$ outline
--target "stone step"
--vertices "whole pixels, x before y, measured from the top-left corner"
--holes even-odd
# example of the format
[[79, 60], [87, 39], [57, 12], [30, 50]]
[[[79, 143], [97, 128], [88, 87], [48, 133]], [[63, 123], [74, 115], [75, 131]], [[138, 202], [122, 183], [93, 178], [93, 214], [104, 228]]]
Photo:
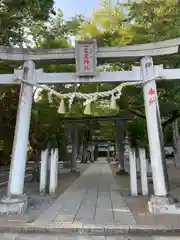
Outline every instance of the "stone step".
[[13, 224], [0, 225], [0, 233], [6, 233], [4, 232], [13, 233], [42, 233], [40, 234], [47, 233], [78, 233], [85, 234], [102, 235], [100, 236], [109, 235], [113, 235], [134, 234], [141, 234], [139, 235], [146, 234], [180, 234], [180, 227], [175, 228], [158, 225], [104, 225], [87, 225], [85, 224], [84, 226], [76, 224], [71, 224], [65, 223], [67, 224], [60, 224], [59, 226], [55, 224], [49, 225], [48, 226], [44, 225], [39, 226], [31, 224], [22, 224], [17, 225]]

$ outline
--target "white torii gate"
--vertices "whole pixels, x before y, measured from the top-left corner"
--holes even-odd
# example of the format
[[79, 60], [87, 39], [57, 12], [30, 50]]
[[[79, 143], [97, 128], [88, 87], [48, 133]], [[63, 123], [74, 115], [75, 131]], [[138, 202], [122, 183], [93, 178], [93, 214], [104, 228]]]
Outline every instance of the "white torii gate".
[[[135, 53], [135, 46], [126, 47], [129, 49], [128, 59], [140, 59], [140, 67], [133, 67], [131, 71], [103, 72], [87, 74], [79, 76], [75, 73], [46, 73], [41, 69], [35, 71], [35, 63], [31, 60], [52, 59], [53, 54], [39, 55], [38, 54], [30, 55], [26, 54], [26, 57], [19, 53], [17, 54], [18, 49], [11, 50], [12, 54], [8, 52], [6, 56], [6, 49], [5, 49], [2, 56], [2, 49], [0, 49], [0, 59], [26, 60], [23, 67], [23, 70], [15, 70], [13, 74], [4, 74], [0, 75], [0, 84], [21, 84], [15, 133], [13, 147], [11, 165], [8, 188], [8, 197], [4, 197], [1, 201], [0, 206], [0, 212], [18, 212], [20, 213], [26, 210], [27, 204], [27, 197], [24, 193], [24, 180], [28, 141], [33, 91], [33, 87], [36, 83], [40, 84], [69, 83], [85, 83], [114, 82], [143, 81], [143, 86], [144, 100], [148, 134], [153, 179], [154, 189], [154, 196], [152, 199], [153, 205], [155, 202], [155, 209], [159, 203], [160, 207], [165, 204], [169, 204], [169, 200], [167, 197], [167, 192], [163, 167], [163, 158], [161, 150], [161, 144], [159, 132], [159, 112], [158, 99], [156, 85], [156, 80], [162, 79], [165, 80], [171, 80], [180, 79], [180, 69], [163, 69], [163, 65], [153, 66], [153, 58], [148, 56], [145, 53], [153, 53], [150, 55], [159, 55], [176, 53], [178, 50], [178, 46], [180, 43], [180, 38], [177, 45], [177, 41], [173, 40], [152, 44], [145, 44], [136, 46], [136, 54], [133, 55], [133, 49]], [[97, 50], [97, 59], [110, 61], [118, 59], [117, 48], [112, 48], [111, 52], [109, 47], [107, 52], [105, 48], [101, 48]], [[64, 63], [74, 62], [75, 55], [72, 56], [72, 49], [70, 50], [60, 50], [57, 54], [58, 56], [61, 51], [60, 61]], [[147, 50], [142, 51], [138, 55], [137, 51], [139, 52], [145, 46]], [[151, 212], [155, 211], [152, 206], [151, 204]], [[127, 59], [127, 52], [123, 57]], [[16, 50], [16, 55], [12, 52]], [[121, 54], [121, 59], [123, 59], [122, 52]], [[160, 49], [161, 45], [165, 46]], [[147, 51], [149, 45], [150, 49]], [[92, 59], [92, 64], [94, 63]]]

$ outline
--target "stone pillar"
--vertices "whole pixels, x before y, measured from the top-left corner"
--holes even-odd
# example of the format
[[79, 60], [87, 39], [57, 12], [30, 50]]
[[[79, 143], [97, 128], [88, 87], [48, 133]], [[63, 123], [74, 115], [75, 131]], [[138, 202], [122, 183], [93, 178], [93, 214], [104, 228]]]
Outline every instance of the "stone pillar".
[[144, 148], [139, 148], [139, 152], [140, 168], [141, 181], [141, 185], [142, 195], [144, 196], [148, 195], [148, 187], [147, 172], [147, 162], [145, 150]]
[[51, 149], [51, 153], [50, 166], [50, 179], [49, 188], [49, 192], [51, 195], [55, 195], [56, 193], [58, 181], [58, 149]]
[[72, 139], [72, 153], [71, 166], [71, 170], [72, 172], [76, 172], [77, 168], [77, 162], [78, 146], [78, 130], [77, 126], [74, 126], [73, 130]]
[[32, 61], [28, 61], [24, 63], [23, 71], [23, 75], [22, 77], [24, 81], [22, 82], [20, 91], [16, 123], [11, 162], [8, 186], [8, 197], [2, 197], [0, 204], [0, 212], [9, 213], [22, 213], [26, 211], [27, 207], [27, 202], [28, 198], [24, 192], [24, 180], [26, 163], [29, 132], [31, 114], [33, 91], [33, 84], [35, 84], [35, 80], [34, 73], [35, 66]]
[[48, 167], [48, 150], [47, 148], [44, 152], [42, 149], [41, 154], [41, 161], [40, 176], [40, 192], [41, 194], [45, 194], [46, 193], [46, 189], [48, 188], [46, 188], [48, 181], [47, 182], [48, 173], [47, 175]]
[[23, 79], [28, 82], [27, 83], [23, 82], [21, 86], [19, 100], [17, 115], [16, 125], [13, 146], [11, 165], [9, 180], [8, 191], [8, 196], [18, 196], [23, 194], [24, 186], [24, 180], [25, 170], [27, 155], [27, 151], [29, 132], [31, 113], [32, 102], [33, 92], [33, 86], [35, 78], [33, 75], [34, 75], [34, 70], [35, 66], [33, 62], [31, 61], [27, 61], [24, 65], [24, 74]]
[[94, 152], [95, 146], [94, 146], [92, 141], [91, 154], [91, 161], [94, 162]]
[[129, 148], [129, 155], [130, 171], [130, 192], [131, 196], [136, 196], [138, 195], [137, 188], [137, 179], [136, 164], [136, 152], [134, 148]]
[[159, 113], [158, 104], [158, 98], [156, 86], [155, 76], [155, 72], [153, 64], [153, 61], [151, 57], [143, 57], [141, 60], [142, 77], [144, 81], [144, 85], [143, 90], [144, 95], [145, 109], [147, 125], [149, 145], [152, 170], [153, 182], [154, 188], [154, 192], [156, 196], [164, 197], [167, 196], [167, 192], [163, 164], [163, 158], [161, 148], [161, 144], [160, 133], [159, 131], [160, 127], [158, 126], [159, 122], [158, 117]]

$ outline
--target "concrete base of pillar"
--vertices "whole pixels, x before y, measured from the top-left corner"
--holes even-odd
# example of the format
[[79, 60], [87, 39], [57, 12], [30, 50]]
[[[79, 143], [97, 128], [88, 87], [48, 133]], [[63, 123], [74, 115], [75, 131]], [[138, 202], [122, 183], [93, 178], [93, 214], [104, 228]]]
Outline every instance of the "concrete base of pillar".
[[130, 174], [123, 169], [121, 169], [117, 171], [116, 174], [117, 175], [128, 175]]
[[26, 212], [27, 211], [28, 203], [28, 196], [25, 194], [21, 194], [23, 195], [12, 197], [3, 197], [0, 201], [0, 214], [11, 214], [15, 213], [18, 214], [22, 214]]
[[157, 215], [160, 214], [180, 214], [180, 204], [176, 202], [178, 201], [177, 200], [172, 198], [173, 197], [167, 196], [169, 197], [165, 197], [151, 196], [151, 197], [148, 203], [148, 208], [150, 213], [153, 214]]
[[43, 191], [40, 191], [40, 195], [42, 196], [46, 195], [46, 191], [45, 190], [41, 190]]
[[80, 174], [80, 170], [78, 169], [71, 169], [71, 173], [75, 173]]

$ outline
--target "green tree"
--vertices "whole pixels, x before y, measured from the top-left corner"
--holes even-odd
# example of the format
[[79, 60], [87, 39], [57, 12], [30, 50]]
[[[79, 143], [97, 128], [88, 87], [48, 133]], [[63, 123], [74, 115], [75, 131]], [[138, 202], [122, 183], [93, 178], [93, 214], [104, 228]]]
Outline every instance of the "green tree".
[[[173, 0], [165, 1], [145, 0], [143, 1], [134, 1], [128, 4], [117, 4], [111, 8], [106, 0], [102, 5], [101, 9], [94, 12], [91, 19], [84, 22], [82, 25], [77, 38], [96, 38], [99, 46], [121, 46], [131, 44], [137, 44], [168, 39], [174, 37], [179, 37], [179, 30], [178, 23], [180, 19], [178, 13], [179, 9], [177, 1]], [[165, 127], [179, 116], [179, 102], [177, 93], [179, 90], [179, 83], [167, 83], [163, 82], [158, 84], [158, 92], [163, 122], [163, 127]], [[143, 98], [142, 94], [142, 90], [134, 87], [125, 89], [119, 103], [120, 105], [120, 112], [132, 115], [133, 114], [138, 117], [145, 119]], [[175, 56], [170, 59], [164, 59], [163, 61], [159, 59], [155, 59], [155, 64], [163, 63], [165, 67], [179, 67], [179, 56]], [[113, 64], [111, 69], [122, 69], [126, 70], [131, 68], [132, 63], [127, 63], [123, 64]], [[124, 7], [128, 7], [128, 13], [123, 12]], [[134, 61], [133, 65], [137, 65], [138, 63]], [[178, 25], [174, 24], [175, 21]]]
[[1, 18], [0, 25], [0, 45], [18, 45], [23, 43], [24, 39], [24, 34], [28, 26], [38, 20], [47, 20], [49, 16], [50, 12], [54, 14], [53, 7], [53, 0], [31, 0], [33, 1], [22, 0], [12, 1], [2, 0], [0, 3], [0, 20]]
[[[25, 40], [26, 34], [25, 34], [29, 26], [37, 21], [47, 21], [49, 14], [54, 14], [53, 9], [53, 0], [40, 0], [38, 1], [34, 0], [30, 1], [24, 0], [10, 1], [2, 0], [0, 3], [0, 45], [11, 46], [22, 46]], [[19, 95], [19, 87], [5, 86], [1, 85], [0, 94], [0, 116], [1, 128], [0, 139], [4, 144], [3, 155], [0, 160], [0, 164], [9, 163], [12, 150], [12, 145], [14, 133], [16, 118], [17, 107]], [[14, 69], [18, 68], [20, 63], [14, 62], [6, 62], [1, 61], [0, 66], [0, 73], [13, 73]]]

